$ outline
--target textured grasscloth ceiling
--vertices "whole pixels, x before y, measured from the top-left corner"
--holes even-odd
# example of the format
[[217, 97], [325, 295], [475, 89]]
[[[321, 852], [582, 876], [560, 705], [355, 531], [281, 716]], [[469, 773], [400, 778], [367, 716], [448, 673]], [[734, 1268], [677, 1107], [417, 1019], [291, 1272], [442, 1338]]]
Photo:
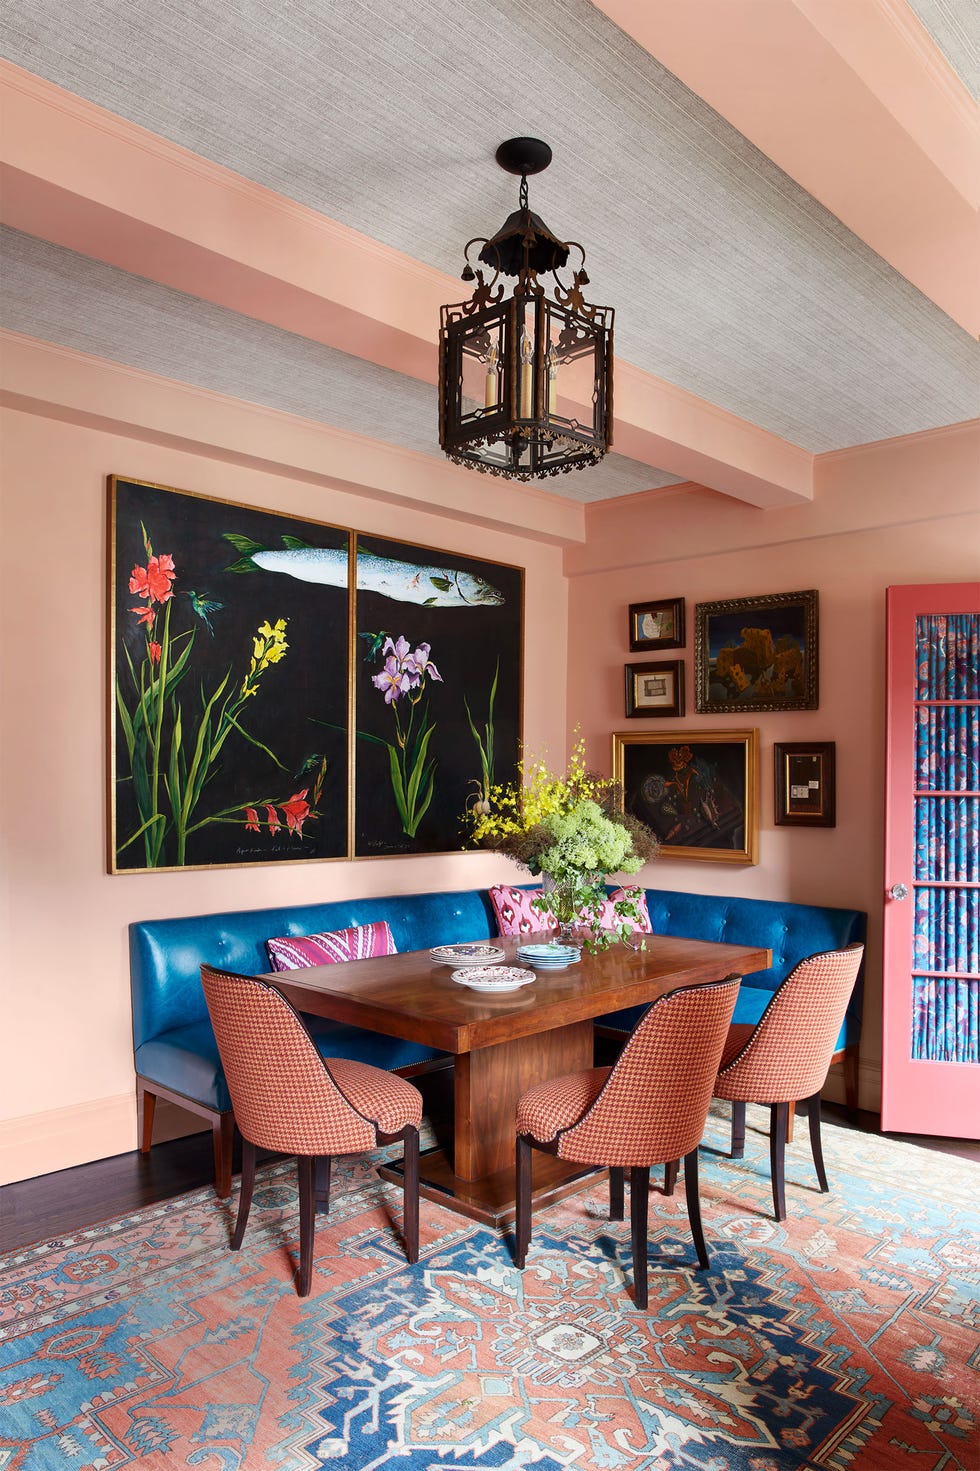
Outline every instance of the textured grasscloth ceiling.
[[974, 97], [980, 99], [980, 6], [976, 0], [907, 0], [908, 4]]
[[[616, 306], [618, 355], [811, 451], [823, 451], [958, 422], [977, 413], [976, 345], [971, 338], [586, 0], [393, 0], [381, 7], [366, 0], [236, 0], [76, 0], [69, 15], [62, 0], [8, 0], [3, 49], [10, 60], [235, 171], [440, 269], [458, 275], [465, 240], [495, 230], [515, 203], [516, 183], [493, 166], [493, 149], [506, 136], [527, 131], [552, 141], [556, 160], [546, 175], [531, 181], [531, 204], [557, 232], [586, 243], [594, 299]], [[385, 401], [388, 422], [408, 423], [433, 396], [417, 384], [362, 368]], [[128, 340], [147, 356], [158, 350], [156, 314], [131, 282], [124, 293]], [[44, 314], [41, 284], [18, 308], [23, 330], [60, 339], [77, 313]], [[253, 383], [244, 396], [267, 402], [259, 381], [279, 381], [262, 361], [270, 329], [255, 329], [239, 365]], [[358, 396], [336, 385], [330, 420], [362, 433]], [[549, 482], [548, 489], [569, 495], [584, 473]], [[216, 351], [207, 374], [212, 384], [229, 370]], [[60, 268], [68, 297], [77, 260]], [[280, 348], [302, 358], [310, 343]], [[202, 321], [218, 320], [214, 309], [201, 307]]]
[[[3, 290], [0, 294], [0, 326], [119, 363], [438, 457], [436, 388], [365, 361], [12, 230], [0, 227], [0, 253], [3, 259]], [[591, 472], [562, 476], [561, 490], [568, 498], [591, 503], [677, 482], [676, 478], [612, 453]]]

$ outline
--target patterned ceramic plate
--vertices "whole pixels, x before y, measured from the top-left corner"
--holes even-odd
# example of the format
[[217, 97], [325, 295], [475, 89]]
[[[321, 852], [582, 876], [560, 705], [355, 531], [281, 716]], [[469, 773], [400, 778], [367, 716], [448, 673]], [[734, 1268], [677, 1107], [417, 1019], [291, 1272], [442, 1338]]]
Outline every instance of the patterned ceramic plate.
[[453, 981], [478, 991], [489, 992], [501, 992], [515, 990], [534, 982], [535, 978], [534, 972], [516, 967], [496, 966], [488, 966], [456, 971], [453, 975]]
[[482, 943], [440, 946], [430, 950], [430, 958], [437, 963], [459, 967], [485, 967], [504, 959], [504, 951], [497, 947]]

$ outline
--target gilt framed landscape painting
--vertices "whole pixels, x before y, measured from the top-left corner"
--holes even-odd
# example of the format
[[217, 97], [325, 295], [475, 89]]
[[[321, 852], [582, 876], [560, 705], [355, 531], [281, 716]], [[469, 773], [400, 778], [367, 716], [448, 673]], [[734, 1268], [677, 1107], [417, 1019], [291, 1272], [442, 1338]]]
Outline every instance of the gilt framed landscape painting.
[[110, 613], [109, 870], [120, 873], [459, 850], [464, 809], [494, 780], [509, 777], [518, 758], [521, 732], [522, 570], [367, 536], [351, 530], [112, 475], [109, 480]]
[[619, 733], [613, 735], [613, 777], [621, 785], [624, 810], [652, 828], [660, 843], [662, 856], [737, 864], [755, 864], [758, 860], [759, 783], [758, 772], [758, 730], [745, 730]]
[[696, 604], [695, 665], [696, 710], [700, 713], [734, 713], [815, 709], [818, 705], [818, 593], [810, 590]]

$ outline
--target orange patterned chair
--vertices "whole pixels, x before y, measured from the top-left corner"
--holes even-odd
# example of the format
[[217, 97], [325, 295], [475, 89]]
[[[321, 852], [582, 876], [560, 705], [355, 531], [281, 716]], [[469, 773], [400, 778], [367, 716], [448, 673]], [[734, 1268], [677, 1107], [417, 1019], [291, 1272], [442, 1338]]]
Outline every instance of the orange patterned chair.
[[[746, 1102], [771, 1105], [770, 1154], [774, 1209], [777, 1222], [786, 1219], [784, 1174], [785, 1150], [790, 1113], [798, 1099], [807, 1103], [811, 1149], [821, 1191], [829, 1190], [823, 1159], [820, 1134], [820, 1092], [826, 1080], [834, 1048], [859, 971], [865, 947], [858, 942], [841, 949], [816, 954], [798, 963], [777, 989], [757, 1025], [737, 1024], [731, 1026], [714, 1089], [714, 1096], [732, 1101], [732, 1158], [740, 1158], [744, 1154]], [[674, 1183], [668, 1169], [668, 1194]]]
[[[299, 1015], [275, 987], [264, 980], [201, 966], [201, 979], [243, 1146], [240, 1204], [231, 1250], [239, 1250], [248, 1219], [254, 1185], [257, 1147], [297, 1156], [300, 1205], [300, 1257], [298, 1296], [310, 1294], [316, 1203], [328, 1210], [331, 1156], [360, 1152], [401, 1139], [404, 1145], [404, 1236], [408, 1261], [418, 1261], [419, 1216], [418, 1165], [422, 1101], [418, 1089], [401, 1077], [358, 1061], [322, 1058]], [[318, 1159], [323, 1162], [319, 1182], [315, 1171]]]
[[739, 976], [730, 976], [718, 982], [681, 988], [656, 1000], [640, 1018], [615, 1065], [562, 1076], [534, 1086], [523, 1094], [517, 1105], [517, 1172], [516, 1263], [523, 1269], [531, 1238], [531, 1147], [571, 1161], [610, 1168], [610, 1219], [624, 1219], [624, 1171], [630, 1170], [631, 1239], [636, 1306], [647, 1307], [647, 1211], [650, 1167], [684, 1157], [687, 1209], [700, 1266], [709, 1265], [701, 1222], [698, 1183], [698, 1146], [703, 1133], [715, 1078], [739, 990]]

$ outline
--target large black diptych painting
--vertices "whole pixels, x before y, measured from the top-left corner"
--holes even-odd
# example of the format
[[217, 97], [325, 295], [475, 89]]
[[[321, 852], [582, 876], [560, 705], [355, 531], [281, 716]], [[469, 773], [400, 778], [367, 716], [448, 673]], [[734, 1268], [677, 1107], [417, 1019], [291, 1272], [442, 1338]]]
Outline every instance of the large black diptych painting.
[[[459, 850], [463, 838], [462, 813], [492, 779], [509, 779], [519, 756], [523, 571], [119, 477], [110, 477], [110, 872], [125, 872]], [[356, 596], [348, 591], [356, 564]]]
[[444, 851], [460, 848], [461, 815], [468, 802], [478, 799], [488, 782], [512, 779], [520, 742], [523, 573], [517, 568], [362, 535], [357, 538], [355, 804], [355, 856]]

